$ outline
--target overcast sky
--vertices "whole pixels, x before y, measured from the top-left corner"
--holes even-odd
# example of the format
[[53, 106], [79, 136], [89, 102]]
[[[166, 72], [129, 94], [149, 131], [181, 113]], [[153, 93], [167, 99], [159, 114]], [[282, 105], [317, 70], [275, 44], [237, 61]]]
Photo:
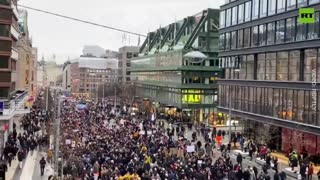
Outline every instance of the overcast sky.
[[[178, 20], [190, 15], [193, 15], [207, 8], [218, 8], [222, 4], [224, 0], [20, 0], [19, 4], [53, 12], [118, 28], [143, 34], [147, 34], [148, 30], [153, 31], [160, 26], [165, 26], [175, 21], [175, 17]], [[72, 58], [77, 57], [82, 53], [82, 47], [85, 45], [98, 45], [106, 49], [116, 50], [120, 47], [126, 45], [138, 45], [138, 37], [133, 35], [126, 35], [126, 41], [123, 40], [124, 33], [122, 33], [102, 28], [68, 20], [34, 11], [28, 10], [29, 16], [29, 32], [32, 37], [34, 46], [38, 47], [39, 51], [39, 61], [43, 55], [47, 59], [51, 59], [55, 53], [57, 62], [61, 63], [65, 61], [68, 57]], [[141, 44], [144, 39], [141, 37]]]

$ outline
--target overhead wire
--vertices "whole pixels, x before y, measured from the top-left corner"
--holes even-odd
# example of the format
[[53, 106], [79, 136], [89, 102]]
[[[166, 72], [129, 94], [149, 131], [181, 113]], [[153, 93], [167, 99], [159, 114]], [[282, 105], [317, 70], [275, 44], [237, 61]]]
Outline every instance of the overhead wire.
[[18, 6], [23, 8], [31, 10], [36, 11], [43, 13], [52, 15], [63, 18], [80, 22], [92, 25], [97, 26], [104, 28], [110, 29], [116, 31], [130, 34], [143, 37], [147, 37], [147, 35], [140, 34], [135, 32], [127, 31], [129, 30], [124, 30], [122, 29], [109, 26], [100, 24], [93, 22], [76, 18], [64, 15], [51, 12], [44, 10], [43, 10], [36, 8], [31, 7], [19, 4], [18, 5]]

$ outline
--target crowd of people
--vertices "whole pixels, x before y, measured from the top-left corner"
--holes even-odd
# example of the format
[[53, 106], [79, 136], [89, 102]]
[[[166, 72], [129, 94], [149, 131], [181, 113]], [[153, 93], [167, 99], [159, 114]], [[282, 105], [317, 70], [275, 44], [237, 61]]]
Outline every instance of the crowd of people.
[[86, 108], [82, 109], [77, 109], [77, 104], [82, 103], [86, 99], [80, 99], [65, 100], [63, 103], [63, 109], [61, 115], [62, 138], [61, 143], [63, 158], [63, 164], [59, 174], [71, 179], [106, 180], [116, 179], [123, 180], [151, 180], [164, 179], [173, 180], [177, 179], [216, 180], [224, 179], [235, 180], [267, 179], [271, 176], [266, 169], [259, 173], [257, 167], [252, 167], [244, 168], [240, 162], [234, 164], [227, 153], [222, 155], [215, 150], [215, 143], [213, 137], [206, 137], [204, 141], [197, 137], [189, 139], [184, 136], [186, 129], [182, 126], [176, 130], [178, 137], [174, 135], [173, 127], [165, 129], [161, 121], [156, 123], [146, 116], [131, 116], [121, 108], [117, 112], [113, 110], [113, 105], [109, 105], [101, 102], [96, 103], [90, 102], [86, 102]]

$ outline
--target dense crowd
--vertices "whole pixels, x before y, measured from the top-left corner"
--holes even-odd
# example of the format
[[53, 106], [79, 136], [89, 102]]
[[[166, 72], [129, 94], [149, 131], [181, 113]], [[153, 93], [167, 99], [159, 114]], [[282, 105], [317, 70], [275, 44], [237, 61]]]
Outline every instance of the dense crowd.
[[[99, 179], [104, 180], [118, 179], [121, 180], [133, 180], [140, 179], [144, 180], [181, 179], [195, 180], [244, 179], [271, 179], [266, 169], [259, 174], [256, 167], [250, 167], [242, 169], [241, 162], [233, 164], [227, 153], [222, 156], [218, 152], [214, 150], [215, 146], [214, 139], [210, 137], [206, 137], [204, 142], [197, 139], [199, 134], [195, 132], [195, 137], [190, 140], [184, 137], [185, 128], [181, 127], [175, 130], [179, 136], [179, 139], [174, 136], [174, 129], [169, 125], [168, 129], [163, 128], [163, 122], [155, 123], [145, 116], [129, 116], [124, 110], [118, 110], [120, 113], [114, 113], [113, 106], [105, 103], [95, 103], [87, 102], [87, 107], [83, 109], [78, 109], [77, 104], [84, 100], [78, 99], [78, 100], [63, 101], [63, 108], [61, 117], [62, 139], [61, 143], [64, 164], [59, 173], [63, 173], [65, 178], [95, 180]], [[236, 159], [242, 159], [241, 155]]]

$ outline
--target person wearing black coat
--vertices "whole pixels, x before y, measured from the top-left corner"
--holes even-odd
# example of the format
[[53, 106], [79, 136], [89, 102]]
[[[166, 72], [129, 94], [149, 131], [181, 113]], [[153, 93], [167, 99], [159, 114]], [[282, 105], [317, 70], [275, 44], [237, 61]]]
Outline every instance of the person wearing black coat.
[[242, 155], [239, 153], [238, 153], [237, 158], [237, 162], [241, 167], [242, 165]]
[[22, 167], [22, 161], [24, 160], [25, 156], [24, 152], [21, 150], [18, 152], [18, 158], [20, 170]]

